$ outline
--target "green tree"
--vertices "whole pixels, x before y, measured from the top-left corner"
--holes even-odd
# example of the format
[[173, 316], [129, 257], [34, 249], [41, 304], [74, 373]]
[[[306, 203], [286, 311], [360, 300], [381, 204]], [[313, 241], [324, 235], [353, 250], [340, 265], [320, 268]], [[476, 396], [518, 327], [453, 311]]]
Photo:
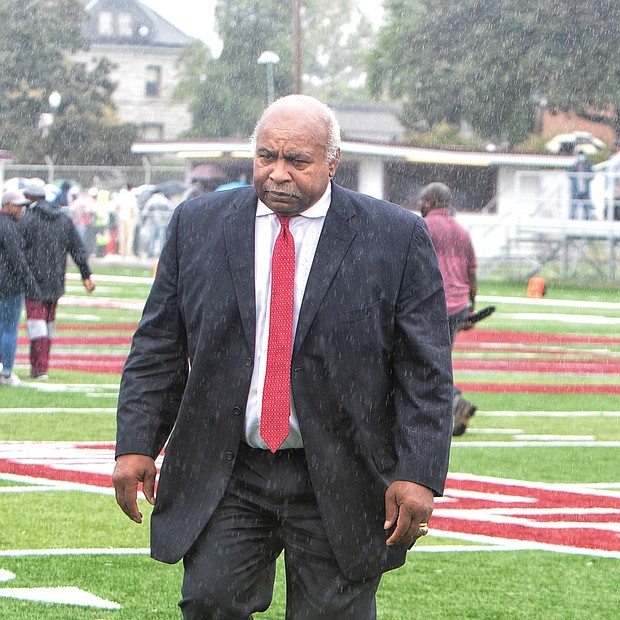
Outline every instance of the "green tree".
[[[274, 68], [274, 90], [276, 97], [292, 93], [294, 88], [294, 0], [276, 3], [265, 0], [229, 0], [216, 5], [217, 30], [223, 45], [221, 56], [217, 59], [212, 58], [204, 44], [197, 43], [186, 49], [180, 60], [182, 76], [176, 95], [181, 100], [188, 101], [193, 115], [193, 127], [189, 135], [196, 137], [247, 137], [253, 129], [257, 119], [267, 102], [267, 68], [256, 63], [262, 51], [272, 51], [278, 54], [280, 61]], [[322, 0], [302, 0], [303, 67], [308, 79], [303, 91], [328, 100], [334, 97], [353, 98], [357, 93], [348, 83], [360, 78], [364, 70], [364, 53], [371, 48], [372, 29], [369, 23], [356, 9], [353, 0], [336, 0], [327, 4]]]
[[[110, 64], [103, 60], [91, 72], [71, 60], [71, 54], [89, 46], [81, 28], [87, 16], [81, 3], [76, 0], [0, 0], [0, 148], [12, 151], [15, 161], [41, 164], [47, 155], [52, 157], [56, 163], [71, 164], [125, 164], [131, 156], [130, 145], [135, 135], [132, 127], [121, 124], [115, 112], [111, 97], [115, 87], [109, 78]], [[40, 123], [41, 115], [51, 112], [48, 97], [54, 90], [62, 94], [61, 106], [55, 112], [53, 125], [43, 131]]]
[[262, 51], [270, 50], [278, 54], [280, 61], [274, 68], [274, 90], [277, 95], [291, 92], [293, 59], [292, 18], [290, 3], [274, 3], [263, 0], [232, 0], [216, 4], [216, 19], [218, 32], [223, 44], [222, 53], [218, 59], [213, 59], [203, 44], [196, 43], [185, 50], [180, 59], [182, 78], [176, 92], [177, 98], [188, 101], [193, 115], [193, 125], [190, 135], [197, 137], [248, 137], [267, 101], [267, 86], [266, 69], [256, 62]]
[[369, 60], [369, 87], [375, 96], [391, 96], [403, 101], [404, 121], [411, 129], [423, 121], [431, 125], [444, 121], [455, 123], [466, 121], [484, 138], [514, 143], [521, 141], [533, 130], [535, 115], [534, 92], [545, 93], [549, 106], [581, 112], [586, 109], [620, 105], [620, 64], [618, 60], [620, 45], [620, 2], [612, 0], [498, 0], [492, 3], [480, 0], [385, 0], [387, 20]]
[[365, 83], [366, 70], [365, 63], [366, 56], [372, 49], [375, 39], [375, 31], [367, 16], [359, 10], [356, 0], [341, 0], [329, 2], [322, 0], [304, 0], [302, 14], [304, 92], [326, 101], [338, 101], [368, 99]]

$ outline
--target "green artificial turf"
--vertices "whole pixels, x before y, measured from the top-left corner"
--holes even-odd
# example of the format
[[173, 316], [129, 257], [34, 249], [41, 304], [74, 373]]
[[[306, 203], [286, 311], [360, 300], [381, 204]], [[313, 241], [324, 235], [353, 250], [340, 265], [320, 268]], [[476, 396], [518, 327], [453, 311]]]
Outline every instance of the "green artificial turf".
[[[0, 570], [14, 572], [15, 579], [0, 582], [0, 593], [10, 588], [76, 587], [121, 605], [120, 610], [32, 602], [0, 597], [0, 617], [9, 620], [168, 620], [181, 617], [177, 607], [182, 577], [182, 565], [170, 566], [154, 562], [143, 551], [148, 545], [150, 506], [140, 500], [146, 523], [139, 526], [127, 519], [116, 505], [110, 490], [59, 490], [40, 485], [34, 491], [25, 477], [17, 482], [0, 474]], [[405, 567], [384, 575], [378, 597], [378, 620], [440, 619], [451, 620], [547, 620], [616, 619], [619, 607], [620, 558], [541, 551], [499, 549], [435, 533], [417, 544]], [[516, 390], [509, 392], [471, 391], [464, 394], [480, 409], [463, 437], [453, 439], [450, 472], [550, 483], [607, 485], [617, 495], [620, 481], [619, 447], [563, 445], [519, 445], [525, 436], [590, 437], [595, 442], [620, 441], [619, 394], [536, 393]], [[71, 344], [53, 347], [50, 380], [47, 385], [0, 389], [0, 441], [113, 442], [115, 433], [114, 413], [120, 376], [54, 369], [53, 357], [79, 348]], [[499, 304], [496, 314], [475, 328], [543, 333], [605, 336], [617, 339], [599, 347], [604, 355], [616, 360], [620, 354], [618, 325], [516, 320], [505, 315], [535, 313], [620, 317], [620, 309], [568, 309], [559, 305]], [[60, 324], [77, 326], [75, 332], [58, 330], [59, 335], [132, 335], [121, 327], [138, 322], [140, 310], [60, 306]], [[511, 372], [466, 372], [456, 372], [457, 383], [470, 384], [602, 385], [616, 386], [618, 376]], [[582, 288], [552, 284], [545, 299], [618, 302], [617, 290]], [[101, 281], [94, 298], [143, 301], [151, 284]], [[284, 620], [284, 568], [279, 558], [273, 604], [267, 612], [254, 615], [259, 620]], [[524, 298], [527, 283], [480, 282], [480, 294]], [[503, 357], [526, 358], [517, 351], [505, 353], [475, 347], [469, 352], [456, 351], [454, 357], [492, 359]], [[99, 265], [95, 272], [150, 277], [151, 272]], [[584, 417], [545, 417], [534, 412], [595, 412]], [[79, 282], [69, 283], [68, 295], [87, 296]], [[102, 352], [124, 355], [129, 345], [109, 345]], [[97, 354], [97, 345], [79, 346], [80, 353]], [[26, 375], [27, 367], [17, 365], [17, 374]], [[79, 412], [75, 409], [106, 409], [102, 412]], [[133, 550], [126, 556], [115, 552], [120, 549]], [[565, 345], [557, 353], [576, 347]], [[513, 417], [497, 413], [516, 412]]]

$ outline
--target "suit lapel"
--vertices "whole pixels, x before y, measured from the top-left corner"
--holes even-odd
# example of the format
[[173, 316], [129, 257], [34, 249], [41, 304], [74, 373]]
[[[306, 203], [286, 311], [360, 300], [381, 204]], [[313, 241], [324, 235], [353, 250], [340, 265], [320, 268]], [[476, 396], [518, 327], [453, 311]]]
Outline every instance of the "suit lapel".
[[256, 193], [248, 191], [233, 204], [225, 226], [225, 241], [230, 269], [243, 327], [249, 347], [253, 352], [255, 345], [255, 279], [254, 240], [256, 205]]
[[299, 349], [311, 325], [325, 295], [356, 233], [351, 221], [355, 215], [353, 207], [344, 193], [338, 186], [333, 185], [332, 199], [321, 234], [306, 287], [302, 304], [295, 337], [294, 352]]

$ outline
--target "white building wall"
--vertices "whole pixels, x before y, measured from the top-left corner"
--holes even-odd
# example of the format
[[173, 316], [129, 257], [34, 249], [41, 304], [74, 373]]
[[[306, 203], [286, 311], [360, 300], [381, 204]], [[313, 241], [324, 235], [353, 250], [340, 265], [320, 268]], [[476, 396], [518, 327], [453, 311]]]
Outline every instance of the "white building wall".
[[[162, 140], [174, 140], [183, 132], [191, 128], [192, 118], [186, 104], [173, 102], [172, 95], [178, 83], [176, 63], [179, 52], [178, 48], [127, 46], [110, 47], [93, 45], [89, 51], [76, 54], [73, 58], [78, 62], [84, 62], [91, 68], [102, 56], [107, 58], [117, 67], [112, 70], [110, 78], [118, 84], [113, 97], [119, 115], [123, 121], [142, 126], [146, 124], [160, 124], [163, 128]], [[161, 88], [159, 97], [145, 97], [147, 75], [147, 68], [150, 64], [161, 67]]]
[[384, 199], [384, 181], [383, 160], [380, 158], [367, 156], [359, 158], [358, 183], [358, 191], [373, 197]]
[[499, 167], [498, 174], [497, 214], [501, 216], [509, 214], [514, 217], [565, 217], [568, 197], [568, 179], [567, 172], [563, 170], [529, 170], [517, 167]]

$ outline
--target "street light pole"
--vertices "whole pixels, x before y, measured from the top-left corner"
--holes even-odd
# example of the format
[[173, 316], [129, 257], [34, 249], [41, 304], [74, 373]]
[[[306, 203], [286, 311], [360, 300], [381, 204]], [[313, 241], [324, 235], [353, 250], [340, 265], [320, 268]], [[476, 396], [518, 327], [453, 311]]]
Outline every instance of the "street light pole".
[[303, 63], [302, 56], [302, 40], [301, 17], [301, 0], [295, 0], [294, 21], [295, 58], [295, 93], [300, 94], [302, 93], [302, 67]]
[[268, 104], [271, 104], [275, 98], [274, 75], [274, 66], [278, 63], [280, 59], [277, 53], [270, 51], [263, 51], [257, 60], [257, 64], [262, 64], [267, 66], [267, 94]]
[[535, 107], [534, 126], [534, 133], [540, 136], [543, 132], [544, 126], [544, 111], [548, 104], [547, 94], [539, 88], [536, 88], [531, 91], [530, 98]]

